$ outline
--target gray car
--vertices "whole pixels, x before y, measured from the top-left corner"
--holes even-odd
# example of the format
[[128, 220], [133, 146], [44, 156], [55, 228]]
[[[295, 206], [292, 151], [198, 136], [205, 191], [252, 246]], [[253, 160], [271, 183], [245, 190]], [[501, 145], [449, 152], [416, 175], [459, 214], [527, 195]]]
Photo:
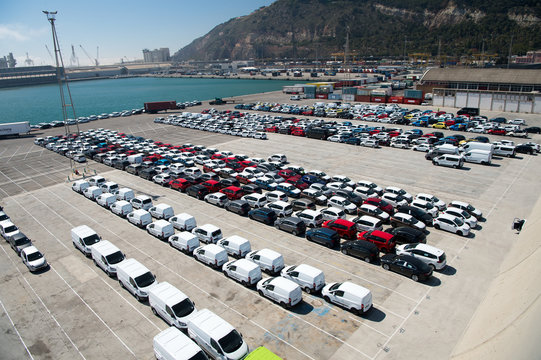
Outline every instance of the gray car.
[[32, 246], [32, 242], [31, 241], [27, 236], [20, 232], [10, 237], [8, 241], [12, 249], [20, 256], [20, 254], [21, 250], [27, 247]]
[[276, 228], [290, 233], [296, 236], [305, 233], [306, 227], [305, 222], [301, 219], [297, 217], [293, 217], [289, 216], [291, 217], [286, 217], [277, 219], [274, 224]]

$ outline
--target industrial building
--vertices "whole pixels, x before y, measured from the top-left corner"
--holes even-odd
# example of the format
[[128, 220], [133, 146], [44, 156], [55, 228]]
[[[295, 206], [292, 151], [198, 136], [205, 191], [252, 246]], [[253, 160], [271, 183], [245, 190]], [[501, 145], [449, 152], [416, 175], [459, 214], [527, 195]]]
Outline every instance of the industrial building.
[[36, 66], [32, 67], [18, 67], [0, 68], [0, 88], [30, 85], [34, 85], [54, 83], [57, 81], [56, 67], [50, 66]]
[[144, 62], [147, 63], [165, 62], [170, 61], [170, 53], [169, 48], [161, 48], [159, 49], [150, 50], [146, 49], [143, 49], [143, 52]]
[[466, 68], [434, 68], [426, 71], [416, 88], [425, 92], [433, 94], [433, 106], [452, 107], [475, 107], [485, 110], [530, 113], [541, 113], [541, 70], [529, 69], [488, 69]]

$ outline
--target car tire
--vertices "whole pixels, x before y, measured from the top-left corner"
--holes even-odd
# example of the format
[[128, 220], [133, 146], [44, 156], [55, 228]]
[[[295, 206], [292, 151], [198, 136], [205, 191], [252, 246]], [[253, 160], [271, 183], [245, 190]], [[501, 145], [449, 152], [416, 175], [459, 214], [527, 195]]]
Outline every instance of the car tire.
[[348, 255], [348, 253], [347, 249], [343, 248], [345, 249], [341, 249], [342, 254], [347, 255]]
[[135, 297], [137, 301], [142, 302], [142, 298], [137, 294], [135, 294]]
[[262, 291], [263, 290], [258, 290], [258, 294], [263, 297], [264, 297], [264, 295]]
[[411, 277], [411, 279], [416, 282], [420, 281], [419, 280], [419, 277], [417, 275], [413, 274]]
[[369, 256], [365, 256], [363, 260], [368, 263], [372, 262], [371, 261], [371, 258]]
[[436, 223], [435, 225], [434, 223], [434, 228], [438, 230], [440, 229], [440, 225]]
[[390, 268], [388, 264], [384, 264], [382, 265], [383, 269], [388, 270], [390, 270]]
[[285, 309], [289, 308], [288, 307], [288, 304], [284, 302], [280, 302], [280, 306]]
[[297, 236], [298, 234], [299, 233], [295, 230], [293, 230], [292, 233], [293, 236]]
[[274, 225], [276, 229], [280, 230], [280, 228], [279, 224], [276, 224]]
[[158, 314], [154, 307], [151, 307], [152, 313], [156, 316], [158, 316]]
[[456, 233], [457, 235], [462, 236], [463, 236], [463, 232], [460, 230], [459, 229]]
[[312, 289], [309, 287], [307, 287], [304, 289], [307, 294], [311, 294], [312, 293]]
[[433, 273], [436, 269], [434, 265], [432, 264], [428, 264], [428, 266], [432, 269]]
[[329, 297], [325, 295], [323, 298], [326, 302], [330, 303], [330, 298]]
[[125, 289], [125, 287], [122, 281], [120, 279], [119, 281], [120, 287], [124, 289]]
[[222, 272], [227, 278], [228, 276], [228, 275], [226, 271], [224, 270]]

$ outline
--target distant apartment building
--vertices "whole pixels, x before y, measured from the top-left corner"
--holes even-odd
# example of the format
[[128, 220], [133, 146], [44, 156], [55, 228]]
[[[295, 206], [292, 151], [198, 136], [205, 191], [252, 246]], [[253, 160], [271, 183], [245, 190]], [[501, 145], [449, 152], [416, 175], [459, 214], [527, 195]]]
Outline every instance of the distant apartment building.
[[541, 50], [536, 50], [538, 51], [528, 51], [526, 55], [524, 56], [516, 56], [514, 59], [514, 63], [521, 64], [537, 64], [541, 63]]
[[165, 62], [170, 61], [170, 53], [169, 48], [159, 48], [161, 49], [157, 49], [151, 50], [145, 49], [143, 50], [144, 62], [147, 63]]

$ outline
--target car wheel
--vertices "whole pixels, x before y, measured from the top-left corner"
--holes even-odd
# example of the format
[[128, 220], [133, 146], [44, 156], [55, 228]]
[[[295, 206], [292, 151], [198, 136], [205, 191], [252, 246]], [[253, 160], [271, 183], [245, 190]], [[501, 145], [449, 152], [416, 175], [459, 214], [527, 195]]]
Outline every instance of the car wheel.
[[372, 262], [371, 261], [371, 258], [369, 256], [365, 256], [367, 257], [364, 257], [364, 261], [368, 263]]
[[276, 224], [274, 225], [276, 229], [280, 230], [280, 228], [279, 224]]
[[306, 287], [304, 290], [307, 292], [305, 293], [311, 294], [312, 293], [312, 289], [310, 287]]
[[330, 242], [325, 245], [330, 249], [332, 249], [334, 247], [334, 243], [332, 242]]
[[312, 238], [310, 236], [306, 236], [306, 238], [308, 241], [312, 241]]
[[228, 275], [226, 271], [225, 270], [222, 271], [223, 273], [227, 278]]
[[248, 219], [254, 220], [253, 214], [252, 216], [251, 213], [248, 217], [250, 218]]
[[433, 165], [437, 165], [436, 161], [432, 161]]
[[287, 303], [284, 302], [280, 302], [280, 306], [284, 308], [285, 309], [287, 309], [288, 306]]
[[411, 279], [416, 282], [420, 281], [419, 280], [419, 277], [418, 276], [414, 274], [414, 275], [411, 276]]
[[94, 259], [93, 258], [94, 265], [97, 266], [98, 266], [98, 264], [96, 260]]
[[295, 230], [293, 230], [292, 233], [292, 235], [297, 236], [298, 234], [299, 233]]
[[142, 301], [141, 297], [137, 294], [135, 294], [135, 297], [137, 301], [141, 302]]
[[390, 270], [390, 268], [388, 264], [383, 264], [383, 269], [388, 270]]
[[434, 228], [438, 230], [440, 229], [440, 225], [436, 223], [435, 225], [434, 223]]
[[347, 248], [346, 250], [345, 248], [341, 250], [342, 254], [347, 255], [348, 255], [348, 253]]
[[429, 264], [429, 266], [433, 272], [434, 271], [436, 270], [434, 265], [433, 264]]
[[458, 230], [456, 234], [460, 236], [463, 236], [463, 232], [459, 230]]
[[258, 294], [263, 297], [264, 297], [264, 295], [262, 291], [263, 290], [258, 290]]
[[358, 315], [356, 316], [360, 316], [362, 315], [362, 311], [358, 309], [354, 308], [351, 309], [351, 310], [353, 314]]
[[158, 314], [154, 307], [151, 307], [152, 313], [156, 316], [158, 316]]
[[119, 283], [121, 288], [125, 288], [124, 283], [123, 285], [122, 281], [119, 280]]
[[330, 303], [330, 298], [328, 296], [324, 296], [323, 298], [326, 302]]

